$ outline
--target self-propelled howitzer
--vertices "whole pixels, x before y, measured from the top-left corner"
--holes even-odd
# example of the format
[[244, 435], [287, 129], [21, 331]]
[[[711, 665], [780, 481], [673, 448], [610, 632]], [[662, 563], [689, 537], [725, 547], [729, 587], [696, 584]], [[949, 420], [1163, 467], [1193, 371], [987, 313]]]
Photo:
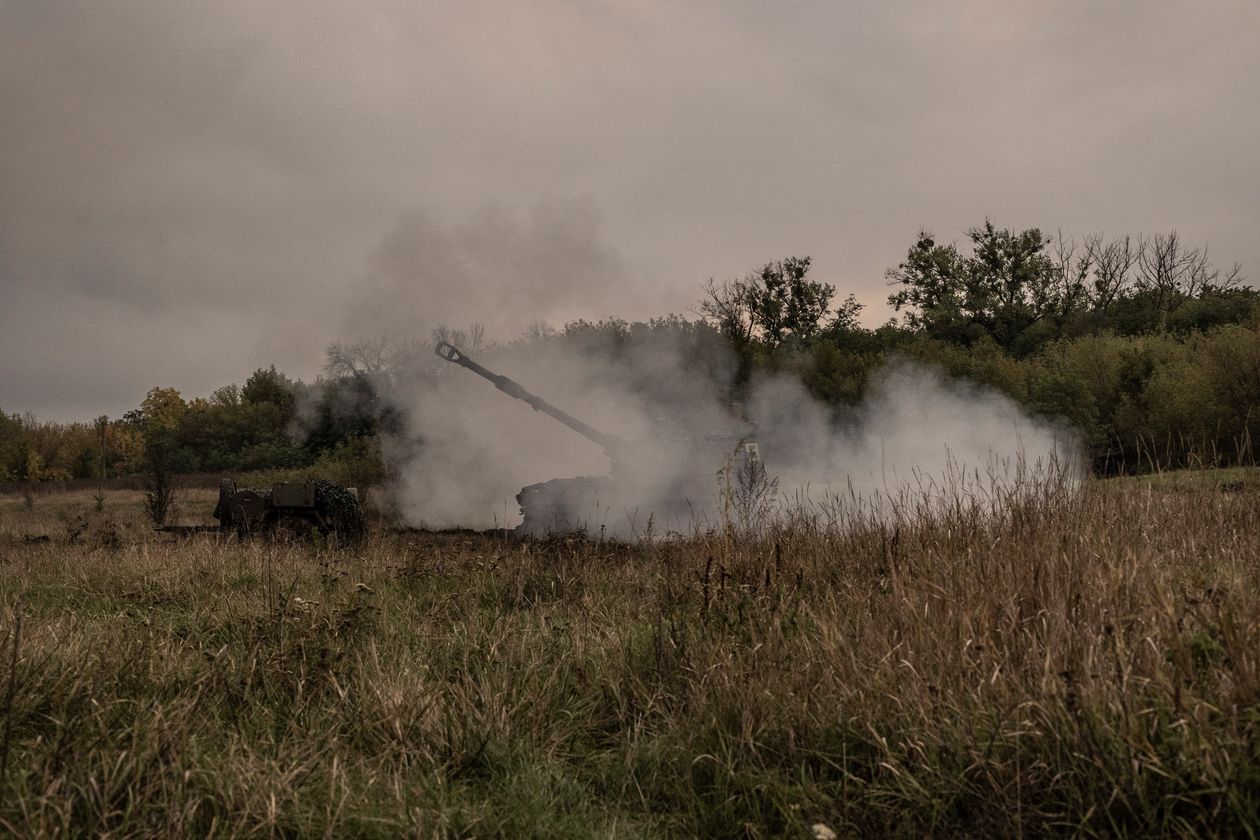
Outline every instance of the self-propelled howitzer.
[[723, 491], [741, 492], [739, 484], [764, 477], [757, 444], [743, 431], [690, 435], [685, 440], [669, 441], [651, 440], [632, 443], [597, 429], [530, 392], [510, 378], [489, 371], [448, 342], [439, 342], [434, 351], [442, 358], [469, 370], [494, 384], [497, 389], [531, 406], [600, 446], [612, 462], [611, 476], [560, 478], [526, 486], [517, 495], [523, 520], [516, 533], [533, 536], [576, 531], [599, 532], [612, 536], [690, 529], [704, 515], [713, 513]]

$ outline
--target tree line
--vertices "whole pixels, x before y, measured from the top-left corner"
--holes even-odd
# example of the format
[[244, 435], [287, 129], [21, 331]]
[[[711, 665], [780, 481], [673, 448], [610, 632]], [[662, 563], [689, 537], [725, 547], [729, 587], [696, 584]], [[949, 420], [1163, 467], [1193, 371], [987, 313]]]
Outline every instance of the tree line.
[[42, 423], [32, 416], [0, 412], [0, 481], [45, 481], [208, 472], [244, 472], [260, 470], [298, 470], [339, 460], [370, 459], [385, 417], [377, 387], [365, 376], [322, 376], [312, 384], [289, 378], [273, 366], [256, 370], [241, 387], [230, 383], [206, 397], [186, 399], [173, 387], [153, 387], [138, 407], [115, 419], [100, 417], [90, 423]]
[[[811, 278], [809, 256], [793, 256], [768, 263], [742, 277], [705, 283], [692, 317], [672, 315], [643, 322], [577, 321], [555, 330], [538, 323], [513, 344], [516, 350], [565, 343], [623, 353], [666, 339], [684, 346], [684, 356], [738, 400], [757, 376], [795, 374], [815, 397], [832, 407], [838, 420], [860, 402], [874, 373], [895, 357], [915, 359], [1001, 391], [1035, 415], [1070, 424], [1083, 432], [1095, 471], [1105, 474], [1198, 465], [1254, 462], [1253, 438], [1260, 430], [1260, 295], [1246, 283], [1238, 265], [1222, 271], [1212, 264], [1206, 248], [1188, 246], [1177, 233], [1107, 239], [1099, 234], [1075, 241], [1037, 229], [1009, 230], [988, 221], [967, 231], [960, 246], [923, 231], [887, 275], [894, 318], [876, 329], [860, 326], [862, 306], [852, 294], [838, 301], [835, 286]], [[138, 407], [119, 418], [60, 424], [0, 411], [0, 480], [36, 481], [140, 474], [319, 469], [352, 464], [367, 482], [381, 475], [380, 436], [403, 428], [395, 391], [431, 371], [430, 343], [379, 338], [328, 347], [324, 374], [311, 384], [290, 378], [272, 367], [256, 370], [242, 386], [226, 385], [204, 398], [186, 399], [173, 388], [154, 387]], [[463, 330], [439, 329], [433, 337], [477, 350], [486, 340], [480, 326]]]

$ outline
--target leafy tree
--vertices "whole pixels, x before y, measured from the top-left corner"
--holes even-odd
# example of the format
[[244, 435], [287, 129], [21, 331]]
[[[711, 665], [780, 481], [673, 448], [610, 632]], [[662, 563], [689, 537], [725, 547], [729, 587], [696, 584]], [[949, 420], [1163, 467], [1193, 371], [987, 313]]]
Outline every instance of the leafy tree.
[[188, 406], [176, 389], [156, 387], [148, 392], [140, 407], [138, 418], [144, 440], [145, 464], [145, 507], [155, 525], [162, 526], [173, 511], [175, 502], [172, 475], [179, 467], [175, 459], [179, 428], [188, 411]]
[[241, 390], [236, 384], [229, 384], [216, 389], [211, 394], [209, 401], [211, 404], [219, 406], [238, 406], [241, 402]]
[[176, 388], [155, 387], [148, 392], [140, 407], [140, 420], [145, 430], [150, 433], [174, 432], [188, 407]]
[[295, 399], [294, 384], [272, 364], [268, 369], [259, 368], [249, 377], [240, 391], [240, 402], [254, 405], [267, 403], [278, 407], [285, 416], [292, 415]]
[[819, 332], [835, 291], [832, 285], [805, 279], [811, 263], [811, 257], [792, 257], [764, 265], [758, 276], [759, 283], [753, 285], [752, 318], [764, 341], [771, 346], [779, 346], [791, 338], [801, 343]]
[[24, 431], [20, 420], [16, 415], [11, 416], [0, 410], [0, 480], [13, 480], [23, 477], [27, 457]]
[[973, 268], [970, 286], [987, 329], [998, 345], [1009, 349], [1023, 331], [1042, 319], [1058, 313], [1066, 291], [1055, 281], [1063, 279], [1044, 250], [1050, 241], [1036, 228], [1018, 232], [996, 229], [990, 220], [986, 220], [983, 227], [970, 230], [968, 234], [975, 246], [972, 261]]
[[305, 448], [313, 454], [334, 448], [338, 443], [361, 437], [372, 436], [387, 428], [399, 428], [401, 422], [396, 409], [382, 396], [372, 378], [364, 374], [319, 380], [311, 387], [310, 408], [304, 412], [306, 427]]
[[265, 444], [272, 452], [295, 451], [289, 445], [288, 433], [297, 409], [297, 385], [272, 365], [267, 369], [258, 369], [249, 377], [241, 391], [241, 416], [249, 431], [241, 442], [240, 449], [253, 445]]
[[851, 293], [837, 308], [831, 322], [824, 327], [820, 334], [827, 344], [843, 351], [862, 354], [880, 353], [889, 350], [895, 342], [895, 338], [886, 341], [878, 334], [861, 326], [858, 319], [864, 307]]
[[1045, 318], [1059, 315], [1078, 298], [1045, 250], [1050, 241], [1036, 227], [1020, 232], [996, 228], [989, 219], [981, 226], [967, 230], [973, 253], [964, 256], [954, 245], [938, 245], [930, 232], [922, 231], [903, 262], [886, 273], [889, 280], [900, 287], [888, 299], [895, 311], [907, 310], [907, 326], [923, 330], [932, 337], [969, 345], [986, 336], [1005, 349], [1011, 349], [1026, 330]]
[[965, 296], [965, 284], [968, 271], [967, 260], [954, 245], [938, 245], [930, 231], [921, 231], [903, 263], [885, 273], [889, 280], [902, 287], [889, 296], [889, 304], [897, 311], [906, 310], [905, 323], [911, 330], [921, 330], [936, 338], [961, 341], [976, 316], [968, 308]]
[[826, 319], [836, 289], [832, 285], [807, 279], [811, 257], [789, 257], [765, 264], [760, 270], [741, 279], [718, 284], [711, 279], [705, 286], [706, 297], [699, 306], [699, 312], [733, 342], [737, 350], [755, 341], [772, 349], [788, 343], [803, 345], [831, 326], [854, 324], [861, 306], [851, 295], [829, 323]]
[[854, 405], [860, 402], [871, 375], [885, 363], [887, 357], [882, 353], [862, 353], [846, 351], [833, 342], [819, 342], [810, 348], [801, 371], [802, 382], [810, 393], [818, 399], [833, 405]]

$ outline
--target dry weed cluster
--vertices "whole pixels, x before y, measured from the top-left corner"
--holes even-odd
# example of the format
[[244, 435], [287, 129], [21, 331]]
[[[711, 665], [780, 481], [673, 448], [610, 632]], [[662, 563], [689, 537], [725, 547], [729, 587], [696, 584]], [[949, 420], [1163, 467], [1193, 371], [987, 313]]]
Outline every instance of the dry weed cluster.
[[1194, 487], [1159, 490], [1135, 483], [1033, 490], [994, 504], [973, 501], [823, 527], [809, 517], [754, 535], [730, 532], [630, 546], [571, 541], [514, 543], [468, 535], [378, 534], [356, 551], [199, 538], [174, 543], [115, 527], [116, 539], [27, 541], [30, 516], [19, 498], [0, 502], [0, 831], [19, 835], [206, 836], [262, 835], [806, 836], [820, 822], [842, 835], [1249, 834], [1260, 822], [1260, 525], [1256, 494]]

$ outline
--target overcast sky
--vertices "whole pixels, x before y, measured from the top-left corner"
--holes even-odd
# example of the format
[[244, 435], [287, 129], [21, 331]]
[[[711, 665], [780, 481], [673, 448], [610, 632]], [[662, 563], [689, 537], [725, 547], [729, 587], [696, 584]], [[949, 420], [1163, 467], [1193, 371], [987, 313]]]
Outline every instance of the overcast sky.
[[773, 258], [808, 253], [816, 276], [867, 303], [870, 324], [886, 319], [884, 270], [899, 261], [922, 226], [951, 241], [989, 215], [998, 225], [1113, 234], [1179, 230], [1189, 244], [1208, 245], [1215, 262], [1260, 272], [1260, 5], [1252, 0], [1094, 0], [930, 2], [516, 2], [360, 0], [356, 3], [0, 0], [0, 408], [57, 420], [121, 414], [157, 384], [197, 397], [269, 363], [305, 379], [319, 372], [326, 343], [389, 332], [426, 338], [435, 324], [482, 321], [493, 339], [512, 339], [529, 322], [689, 312], [705, 279], [737, 276]]

